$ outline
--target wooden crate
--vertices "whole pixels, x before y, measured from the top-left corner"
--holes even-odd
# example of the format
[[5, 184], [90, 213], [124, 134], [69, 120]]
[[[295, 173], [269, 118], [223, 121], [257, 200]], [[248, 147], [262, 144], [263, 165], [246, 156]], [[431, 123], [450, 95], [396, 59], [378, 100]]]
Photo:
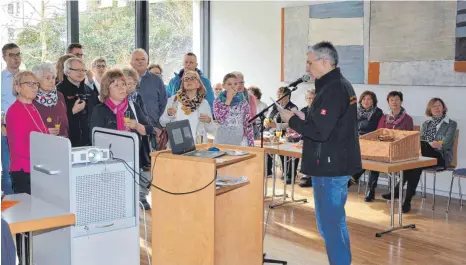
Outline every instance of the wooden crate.
[[[362, 159], [371, 160], [382, 162], [392, 163], [418, 159], [419, 158], [420, 142], [420, 133], [417, 131], [406, 131], [387, 129], [379, 129], [375, 131], [359, 137]], [[394, 141], [380, 141], [384, 137], [391, 137]]]

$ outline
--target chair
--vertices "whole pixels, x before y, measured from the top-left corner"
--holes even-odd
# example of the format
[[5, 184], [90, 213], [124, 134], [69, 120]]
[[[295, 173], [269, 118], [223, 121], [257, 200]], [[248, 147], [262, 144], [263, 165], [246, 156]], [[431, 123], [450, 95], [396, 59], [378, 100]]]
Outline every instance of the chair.
[[462, 195], [461, 186], [461, 178], [466, 178], [466, 168], [460, 168], [462, 169], [457, 169], [453, 171], [452, 175], [452, 179], [450, 187], [448, 203], [447, 204], [446, 214], [448, 214], [450, 204], [451, 200], [451, 195], [453, 186], [454, 178], [457, 177], [458, 177], [458, 185], [460, 197], [460, 207], [464, 206], [463, 205]]
[[[422, 200], [421, 204], [423, 204], [426, 198], [426, 175], [429, 174], [433, 174], [433, 201], [432, 210], [436, 209], [435, 208], [435, 195], [436, 177], [437, 173], [443, 172], [446, 171], [450, 171], [455, 172], [455, 170], [457, 166], [457, 155], [458, 143], [459, 135], [459, 131], [457, 128], [453, 147], [453, 159], [451, 165], [446, 168], [440, 167], [435, 166], [427, 169], [423, 170], [423, 181], [421, 182], [422, 196]], [[452, 177], [452, 185], [453, 183], [453, 178], [455, 177]], [[451, 187], [450, 189], [450, 197], [451, 195]], [[460, 179], [457, 180], [460, 181]]]

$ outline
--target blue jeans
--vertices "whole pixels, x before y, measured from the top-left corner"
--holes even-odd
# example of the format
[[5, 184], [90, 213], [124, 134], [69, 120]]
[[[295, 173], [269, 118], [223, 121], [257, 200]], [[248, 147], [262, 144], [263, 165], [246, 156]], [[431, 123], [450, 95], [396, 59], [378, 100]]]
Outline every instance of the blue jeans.
[[350, 176], [321, 177], [317, 176], [312, 176], [317, 226], [319, 231], [325, 242], [328, 257], [330, 265], [350, 265], [352, 259], [350, 245], [350, 240], [346, 221], [345, 204], [347, 200], [348, 187], [347, 186]]
[[10, 167], [10, 153], [8, 145], [7, 137], [5, 136], [1, 136], [1, 161], [2, 165], [1, 180], [1, 187], [2, 191], [6, 194], [13, 194], [11, 178], [9, 173]]

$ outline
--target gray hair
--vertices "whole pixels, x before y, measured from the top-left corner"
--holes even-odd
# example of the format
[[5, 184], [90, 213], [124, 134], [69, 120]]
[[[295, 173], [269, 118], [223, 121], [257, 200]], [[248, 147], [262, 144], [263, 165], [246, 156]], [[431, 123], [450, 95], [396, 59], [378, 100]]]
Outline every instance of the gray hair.
[[56, 65], [50, 62], [44, 62], [32, 68], [32, 70], [36, 75], [37, 77], [41, 79], [46, 73], [52, 73], [56, 79], [57, 74], [55, 66]]
[[99, 62], [107, 64], [107, 62], [105, 58], [103, 57], [98, 57], [94, 58], [91, 62], [91, 67], [95, 67]]
[[148, 57], [148, 56], [147, 52], [143, 49], [142, 48], [138, 48], [134, 50], [133, 51], [131, 54], [131, 58], [137, 53], [144, 53], [146, 60], [150, 59]]
[[243, 73], [242, 73], [238, 71], [235, 71], [231, 73], [237, 77], [241, 77], [244, 81], [244, 77]]
[[326, 59], [331, 62], [332, 66], [336, 67], [338, 64], [339, 60], [337, 51], [331, 42], [323, 41], [316, 44], [309, 48], [308, 53], [314, 53], [316, 57], [316, 59]]
[[78, 62], [85, 66], [85, 64], [83, 60], [79, 58], [75, 57], [69, 59], [67, 59], [64, 64], [64, 74], [67, 75], [71, 70], [73, 61], [74, 62]]
[[316, 92], [315, 89], [310, 89], [306, 91], [306, 94], [314, 94], [315, 96]]

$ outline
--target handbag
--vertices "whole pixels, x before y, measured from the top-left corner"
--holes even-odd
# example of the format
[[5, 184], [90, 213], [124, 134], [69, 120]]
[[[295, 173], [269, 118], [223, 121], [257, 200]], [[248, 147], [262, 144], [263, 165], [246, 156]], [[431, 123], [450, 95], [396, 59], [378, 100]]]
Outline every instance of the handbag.
[[168, 134], [166, 128], [163, 128], [161, 133], [160, 134], [157, 139], [157, 146], [156, 150], [159, 151], [167, 149], [168, 138]]

